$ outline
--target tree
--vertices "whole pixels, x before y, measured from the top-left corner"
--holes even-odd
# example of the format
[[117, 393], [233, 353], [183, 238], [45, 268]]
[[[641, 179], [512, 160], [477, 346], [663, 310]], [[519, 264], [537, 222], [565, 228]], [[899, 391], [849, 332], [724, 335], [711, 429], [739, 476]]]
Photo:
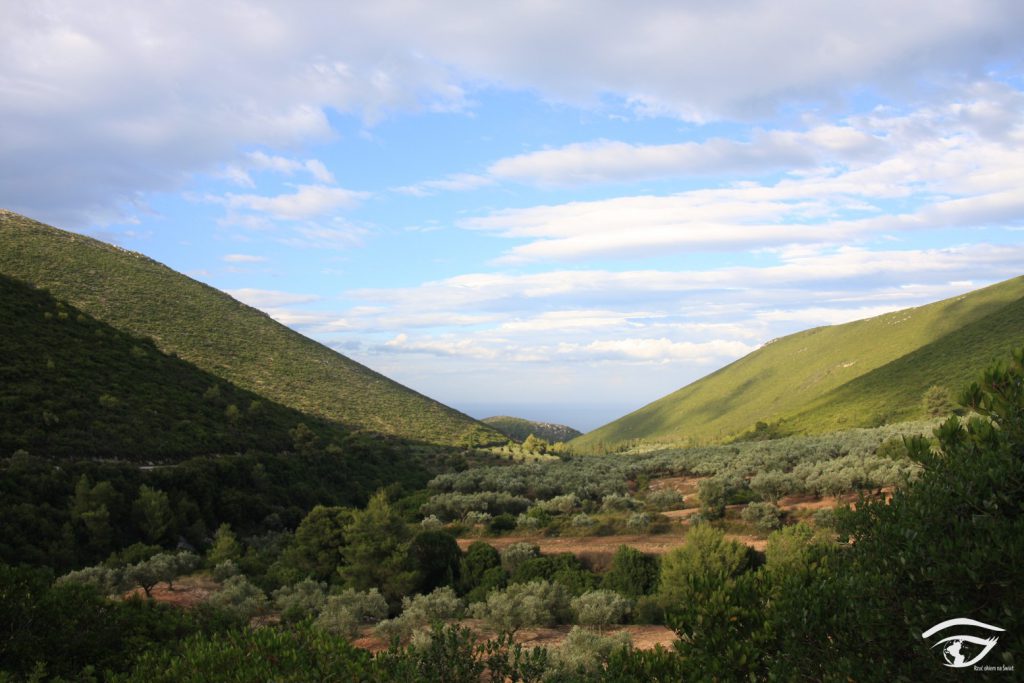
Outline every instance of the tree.
[[662, 558], [658, 593], [667, 609], [691, 605], [747, 569], [750, 564], [750, 552], [748, 548], [734, 541], [726, 540], [725, 533], [706, 524], [698, 524], [689, 531], [685, 545], [674, 549]]
[[576, 622], [581, 625], [597, 627], [600, 631], [609, 625], [621, 623], [631, 609], [631, 601], [612, 590], [602, 589], [588, 592], [571, 600], [571, 608], [576, 617]]
[[409, 593], [416, 580], [416, 573], [409, 565], [408, 556], [410, 532], [402, 517], [393, 510], [384, 491], [380, 491], [372, 497], [364, 510], [355, 511], [351, 522], [343, 529], [348, 543], [344, 548], [343, 555], [346, 563], [338, 569], [341, 576], [350, 586], [359, 591], [377, 587], [391, 604], [397, 604], [401, 598]]
[[458, 582], [462, 553], [454, 536], [441, 530], [425, 530], [416, 534], [410, 543], [409, 556], [413, 567], [417, 573], [416, 592], [428, 593], [441, 586], [453, 586]]
[[213, 543], [207, 553], [207, 562], [212, 566], [216, 566], [228, 561], [236, 562], [242, 558], [242, 548], [228, 523], [222, 523], [215, 533]]
[[281, 612], [282, 622], [291, 623], [297, 622], [310, 616], [318, 616], [326, 603], [326, 584], [308, 578], [298, 583], [281, 587], [273, 593], [274, 604]]
[[488, 595], [485, 601], [477, 603], [471, 607], [472, 616], [486, 621], [497, 631], [511, 635], [525, 626], [545, 626], [554, 624], [566, 616], [568, 609], [568, 592], [559, 584], [538, 580], [527, 583], [511, 585], [503, 591], [495, 591]]
[[173, 514], [167, 494], [160, 490], [142, 484], [139, 489], [138, 496], [133, 505], [133, 513], [140, 529], [149, 542], [159, 544], [168, 535], [173, 519]]
[[621, 545], [614, 554], [609, 571], [604, 575], [602, 584], [604, 588], [612, 590], [626, 596], [636, 598], [651, 594], [657, 588], [659, 576], [658, 558], [643, 553], [626, 545]]
[[344, 561], [344, 548], [346, 544], [345, 526], [353, 522], [353, 510], [345, 507], [332, 507], [317, 505], [309, 512], [296, 529], [292, 545], [287, 554], [287, 561], [302, 573], [308, 575], [317, 580], [325, 581], [336, 576], [338, 568]]
[[724, 516], [727, 499], [727, 490], [724, 482], [716, 478], [709, 478], [701, 481], [698, 486], [700, 505], [700, 512], [703, 517], [710, 520], [718, 519]]
[[360, 626], [379, 622], [388, 616], [388, 603], [375, 587], [369, 591], [363, 592], [347, 589], [338, 594], [329, 596], [315, 623], [317, 627], [333, 633], [351, 638], [356, 635]]

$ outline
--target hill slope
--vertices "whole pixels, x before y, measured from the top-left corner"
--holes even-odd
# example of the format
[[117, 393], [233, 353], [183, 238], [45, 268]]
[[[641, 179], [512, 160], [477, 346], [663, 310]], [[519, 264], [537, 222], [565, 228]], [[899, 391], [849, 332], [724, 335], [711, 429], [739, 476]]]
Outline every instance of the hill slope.
[[291, 448], [294, 441], [288, 432], [302, 422], [329, 440], [343, 440], [344, 430], [241, 389], [178, 358], [162, 353], [148, 340], [122, 332], [22, 282], [0, 275], [0, 453], [5, 457], [20, 449], [47, 457], [110, 458], [133, 461], [178, 460], [198, 455], [238, 452], [253, 449], [275, 452]]
[[482, 421], [516, 441], [521, 442], [532, 434], [536, 437], [551, 443], [566, 442], [583, 434], [577, 430], [567, 426], [559, 424], [532, 421], [521, 418], [506, 416], [485, 417]]
[[812, 329], [775, 340], [720, 370], [572, 442], [586, 449], [601, 444], [608, 446], [635, 439], [650, 441], [723, 441], [749, 430], [758, 422], [786, 420], [785, 429], [816, 432], [922, 417], [921, 396], [930, 385], [941, 385], [957, 391], [964, 382], [976, 376], [994, 358], [1004, 358], [1009, 349], [1024, 343], [1024, 328], [1021, 324], [1024, 277], [1019, 277], [959, 297], [846, 324]]
[[53, 228], [8, 211], [0, 210], [0, 272], [50, 291], [54, 296], [121, 330], [152, 339], [160, 350], [178, 355], [203, 370], [291, 408], [353, 427], [440, 444], [503, 442], [504, 437], [471, 418], [407, 388], [274, 321], [265, 314], [141, 255], [83, 236]]

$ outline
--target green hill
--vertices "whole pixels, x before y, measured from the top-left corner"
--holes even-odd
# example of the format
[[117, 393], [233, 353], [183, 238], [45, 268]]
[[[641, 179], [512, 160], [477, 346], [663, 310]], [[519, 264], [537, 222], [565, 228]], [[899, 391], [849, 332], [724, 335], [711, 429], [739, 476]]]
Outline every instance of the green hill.
[[150, 341], [122, 332], [22, 282], [0, 275], [0, 445], [0, 455], [7, 456], [18, 450], [49, 457], [108, 458], [132, 461], [168, 461], [206, 454], [240, 452], [254, 448], [275, 453], [293, 447], [293, 439], [289, 432], [302, 422], [328, 440], [341, 441], [346, 434], [341, 427], [300, 413], [241, 389], [178, 358], [164, 354]]
[[995, 359], [1004, 358], [1010, 349], [1024, 342], [1024, 277], [1018, 277], [959, 297], [841, 325], [817, 328], [780, 338], [716, 372], [615, 421], [574, 440], [573, 444], [582, 448], [609, 447], [632, 440], [699, 443], [727, 441], [753, 429], [757, 423], [778, 424], [781, 431], [820, 433], [843, 428], [869, 426], [923, 417], [922, 394], [933, 385], [945, 386], [955, 393]]
[[532, 421], [521, 418], [506, 416], [485, 417], [482, 421], [514, 440], [521, 443], [531, 434], [550, 443], [566, 442], [581, 435], [579, 431], [565, 425]]
[[53, 228], [8, 211], [0, 210], [0, 273], [44, 289], [102, 322], [135, 335], [150, 338], [162, 352], [173, 354], [222, 379], [288, 407], [355, 428], [439, 444], [500, 443], [505, 438], [482, 423], [407, 388], [274, 321], [265, 314], [142, 255], [83, 236]]

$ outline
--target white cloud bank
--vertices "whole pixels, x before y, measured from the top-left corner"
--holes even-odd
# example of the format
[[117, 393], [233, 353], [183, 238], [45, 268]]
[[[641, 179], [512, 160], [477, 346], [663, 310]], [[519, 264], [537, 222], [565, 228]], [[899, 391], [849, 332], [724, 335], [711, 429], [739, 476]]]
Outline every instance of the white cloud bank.
[[332, 136], [328, 112], [355, 113], [371, 120], [396, 110], [460, 110], [471, 106], [467, 90], [481, 85], [532, 90], [554, 101], [594, 105], [607, 96], [631, 103], [639, 112], [664, 113], [689, 119], [742, 118], [773, 111], [783, 102], [836, 102], [864, 86], [921, 97], [942, 84], [979, 77], [992, 64], [1018, 64], [1024, 51], [1018, 28], [1024, 24], [1024, 5], [1015, 0], [822, 3], [815, 0], [755, 0], [706, 3], [648, 2], [485, 3], [471, 2], [278, 3], [266, 1], [145, 3], [111, 0], [83, 3], [68, 0], [42, 3], [4, 3], [5, 38], [0, 49], [0, 205], [72, 227], [116, 218], [146, 202], [146, 192], [179, 188], [190, 173], [212, 171], [238, 158], [238, 150], [253, 145], [280, 146]]

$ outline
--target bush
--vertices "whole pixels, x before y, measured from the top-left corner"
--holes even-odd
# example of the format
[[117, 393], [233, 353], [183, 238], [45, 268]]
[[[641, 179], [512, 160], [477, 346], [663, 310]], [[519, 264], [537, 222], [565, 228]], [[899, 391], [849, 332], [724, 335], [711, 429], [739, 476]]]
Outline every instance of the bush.
[[230, 612], [244, 619], [250, 619], [255, 616], [266, 611], [268, 602], [264, 593], [244, 576], [239, 575], [230, 578], [224, 583], [219, 591], [211, 595], [207, 602], [211, 605]]
[[450, 587], [442, 587], [429, 594], [403, 598], [403, 610], [400, 616], [380, 622], [375, 629], [376, 634], [390, 643], [407, 641], [413, 634], [424, 627], [440, 625], [443, 621], [460, 617], [465, 606]]
[[631, 601], [612, 590], [594, 590], [571, 600], [571, 608], [576, 617], [576, 623], [585, 626], [592, 626], [602, 629], [610, 625], [622, 623], [632, 608]]
[[585, 513], [576, 514], [572, 519], [572, 524], [574, 527], [586, 529], [595, 525], [596, 521], [592, 517]]
[[273, 593], [274, 604], [277, 609], [281, 611], [281, 618], [283, 622], [290, 623], [296, 622], [306, 618], [318, 616], [326, 603], [326, 583], [316, 581], [312, 579], [307, 579], [298, 583], [280, 588]]
[[721, 519], [724, 515], [727, 501], [727, 491], [724, 482], [715, 478], [710, 478], [701, 481], [698, 486], [700, 502], [700, 514], [707, 520]]
[[527, 583], [514, 584], [502, 591], [492, 592], [485, 600], [472, 606], [470, 611], [473, 617], [482, 619], [499, 632], [513, 634], [524, 626], [548, 626], [557, 623], [568, 615], [568, 592], [560, 585], [541, 580]]
[[527, 542], [518, 542], [510, 545], [501, 552], [501, 566], [510, 574], [514, 574], [520, 565], [526, 561], [540, 556], [539, 546], [535, 544]]
[[212, 574], [213, 578], [218, 582], [223, 583], [228, 579], [239, 574], [240, 570], [238, 566], [234, 561], [229, 559], [218, 563], [214, 568]]
[[442, 529], [444, 525], [442, 521], [435, 515], [431, 515], [424, 518], [420, 523], [421, 528], [424, 530], [436, 531]]
[[516, 528], [516, 517], [510, 514], [504, 513], [492, 518], [488, 524], [488, 530], [494, 533], [499, 533], [512, 530]]
[[655, 556], [647, 555], [631, 547], [622, 545], [617, 550], [613, 557], [610, 569], [603, 577], [603, 587], [617, 592], [626, 596], [635, 598], [652, 593], [657, 587], [659, 576], [659, 567], [658, 560]]
[[560, 675], [572, 680], [579, 680], [579, 676], [586, 680], [595, 680], [603, 674], [607, 663], [613, 652], [627, 650], [631, 644], [631, 638], [627, 632], [622, 632], [612, 635], [605, 636], [575, 625], [561, 644], [553, 653], [553, 671], [556, 676]]
[[350, 588], [329, 597], [315, 622], [316, 627], [334, 634], [351, 638], [355, 636], [362, 625], [375, 623], [385, 618], [388, 613], [387, 601], [376, 588], [362, 593]]
[[646, 499], [648, 504], [656, 510], [661, 511], [679, 509], [683, 507], [685, 502], [684, 496], [675, 489], [671, 488], [666, 488], [650, 492]]
[[776, 529], [781, 525], [781, 512], [777, 505], [767, 502], [751, 502], [743, 510], [741, 515], [744, 520], [753, 524], [759, 531], [766, 532]]
[[626, 526], [629, 530], [637, 532], [642, 532], [648, 529], [652, 521], [651, 516], [647, 513], [642, 512], [631, 514], [626, 522]]

